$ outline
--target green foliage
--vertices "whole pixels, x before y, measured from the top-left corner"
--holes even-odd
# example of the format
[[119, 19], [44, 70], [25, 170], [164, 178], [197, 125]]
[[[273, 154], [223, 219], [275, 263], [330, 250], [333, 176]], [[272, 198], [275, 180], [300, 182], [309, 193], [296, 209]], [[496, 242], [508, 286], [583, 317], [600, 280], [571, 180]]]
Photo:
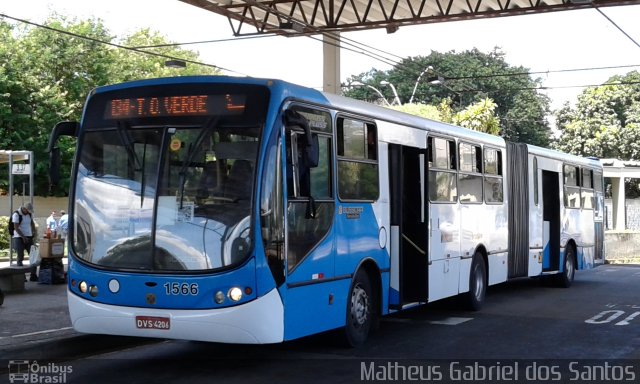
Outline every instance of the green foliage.
[[[585, 89], [578, 97], [578, 101], [575, 107], [566, 104], [556, 115], [560, 137], [552, 144], [556, 149], [583, 156], [592, 156], [600, 158], [615, 158], [623, 160], [640, 160], [640, 73], [633, 71], [623, 76], [614, 76], [601, 86]], [[626, 193], [630, 198], [640, 196], [640, 190], [637, 179], [625, 183]]]
[[418, 116], [459, 126], [470, 129], [495, 135], [498, 135], [500, 131], [499, 119], [495, 114], [496, 104], [490, 99], [484, 99], [477, 102], [458, 112], [453, 112], [451, 99], [444, 99], [437, 107], [432, 105], [409, 103], [399, 106], [392, 106], [388, 108]]
[[640, 160], [640, 84], [640, 73], [633, 71], [624, 76], [614, 76], [601, 86], [585, 89], [578, 97], [578, 101], [574, 109], [566, 104], [556, 115], [560, 136], [554, 144], [555, 148], [567, 152], [583, 156], [593, 156], [601, 158], [615, 158], [627, 160]]
[[0, 216], [0, 250], [9, 249], [10, 247], [10, 235], [8, 231], [9, 216]]
[[431, 105], [411, 103], [411, 104], [408, 103], [400, 106], [395, 105], [390, 107], [392, 109], [433, 120], [443, 121], [439, 109], [436, 107]]
[[[57, 122], [67, 120], [79, 120], [86, 96], [96, 87], [119, 82], [144, 78], [169, 76], [219, 73], [213, 67], [190, 65], [184, 70], [169, 69], [164, 66], [167, 57], [148, 55], [130, 50], [120, 49], [100, 42], [106, 42], [128, 46], [156, 45], [170, 43], [156, 32], [145, 30], [138, 31], [120, 41], [116, 40], [100, 20], [70, 20], [54, 14], [44, 24], [52, 28], [70, 32], [65, 34], [41, 28], [24, 27], [0, 21], [0, 149], [33, 150], [35, 160], [35, 195], [48, 195], [48, 156], [47, 149], [50, 130]], [[63, 138], [59, 143], [62, 157], [61, 182], [61, 191], [68, 191], [70, 176], [70, 166], [75, 150], [75, 140]], [[167, 46], [160, 48], [146, 48], [145, 50], [168, 56], [197, 61], [197, 53], [184, 50], [174, 46]], [[0, 188], [8, 188], [6, 179], [0, 179]]]
[[470, 129], [495, 135], [499, 135], [500, 129], [499, 118], [494, 113], [496, 106], [495, 102], [492, 100], [487, 98], [467, 107], [453, 116], [453, 124]]
[[[443, 53], [433, 51], [427, 56], [419, 56], [406, 58], [396, 67], [388, 71], [380, 71], [373, 69], [368, 72], [353, 76], [347, 81], [347, 85], [356, 82], [373, 85], [381, 90], [389, 101], [393, 99], [392, 91], [387, 87], [379, 86], [381, 80], [385, 80], [395, 85], [401, 101], [405, 103], [409, 101], [415, 87], [413, 102], [436, 105], [448, 98], [452, 100], [451, 110], [458, 112], [474, 104], [490, 98], [495, 104], [495, 113], [499, 126], [499, 132], [507, 140], [545, 146], [549, 144], [550, 127], [545, 117], [550, 111], [548, 97], [537, 93], [535, 88], [540, 85], [541, 79], [531, 79], [527, 74], [529, 68], [510, 66], [504, 59], [504, 54], [498, 48], [487, 54], [474, 49], [458, 53], [454, 51]], [[363, 87], [351, 87], [345, 91], [345, 95], [353, 98], [372, 101], [379, 99], [374, 91]], [[445, 84], [434, 84], [429, 82], [429, 77], [434, 75], [443, 76]], [[424, 72], [428, 66], [433, 67], [434, 73]], [[420, 81], [415, 84], [421, 73]]]
[[387, 105], [381, 98], [379, 93], [374, 90], [377, 89], [381, 93], [380, 81], [387, 79], [387, 74], [383, 71], [372, 68], [371, 70], [356, 76], [351, 76], [343, 86], [346, 89], [344, 93], [345, 95], [354, 99], [367, 101], [373, 103], [381, 105]]

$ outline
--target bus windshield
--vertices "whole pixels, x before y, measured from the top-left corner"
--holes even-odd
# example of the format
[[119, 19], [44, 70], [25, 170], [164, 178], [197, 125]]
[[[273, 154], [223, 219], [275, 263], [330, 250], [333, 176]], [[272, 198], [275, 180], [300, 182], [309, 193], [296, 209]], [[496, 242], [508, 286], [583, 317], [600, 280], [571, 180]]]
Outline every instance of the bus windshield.
[[184, 124], [174, 117], [169, 125], [164, 117], [140, 123], [140, 119], [114, 119], [111, 126], [85, 127], [80, 139], [75, 188], [73, 246], [75, 255], [86, 262], [107, 268], [153, 272], [190, 271], [210, 271], [239, 263], [247, 257], [252, 245], [250, 218], [257, 156], [262, 125], [257, 123], [254, 116], [245, 122], [237, 118], [230, 120], [218, 115], [184, 120]]

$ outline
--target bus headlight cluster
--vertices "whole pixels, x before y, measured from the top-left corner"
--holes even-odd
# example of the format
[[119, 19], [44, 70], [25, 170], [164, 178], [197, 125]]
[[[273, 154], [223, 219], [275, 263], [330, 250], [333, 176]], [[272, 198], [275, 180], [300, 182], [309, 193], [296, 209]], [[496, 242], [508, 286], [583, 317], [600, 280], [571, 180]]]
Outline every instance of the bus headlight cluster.
[[80, 281], [78, 284], [78, 288], [80, 292], [84, 294], [88, 292], [90, 296], [94, 297], [98, 297], [97, 296], [99, 292], [98, 287], [94, 285], [90, 285], [85, 281]]
[[[214, 301], [218, 304], [222, 304], [226, 298], [234, 302], [239, 302], [242, 298], [244, 293], [242, 289], [238, 287], [233, 287], [228, 290], [226, 294], [222, 291], [216, 292], [214, 296]], [[252, 291], [251, 288], [245, 288], [245, 293], [249, 295]]]

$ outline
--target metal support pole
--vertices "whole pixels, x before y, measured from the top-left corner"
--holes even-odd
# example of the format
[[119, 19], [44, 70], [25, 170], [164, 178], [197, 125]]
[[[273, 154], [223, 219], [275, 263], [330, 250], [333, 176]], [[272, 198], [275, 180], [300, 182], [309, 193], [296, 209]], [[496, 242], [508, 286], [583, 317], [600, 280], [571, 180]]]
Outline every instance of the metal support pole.
[[[8, 177], [9, 181], [9, 220], [12, 220], [13, 210], [14, 212], [13, 203], [14, 188], [13, 183], [13, 154], [9, 151], [9, 168], [8, 173], [9, 173]], [[9, 265], [13, 264], [13, 237], [14, 236], [10, 235], [9, 245], [10, 244], [9, 251], [10, 249], [9, 258]]]

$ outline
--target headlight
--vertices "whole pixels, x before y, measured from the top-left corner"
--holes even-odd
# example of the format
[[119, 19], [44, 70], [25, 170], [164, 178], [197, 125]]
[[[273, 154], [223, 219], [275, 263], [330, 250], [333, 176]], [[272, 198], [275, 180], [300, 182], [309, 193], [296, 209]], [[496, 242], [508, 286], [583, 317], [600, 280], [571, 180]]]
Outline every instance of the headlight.
[[214, 296], [214, 299], [217, 304], [221, 304], [224, 302], [225, 298], [225, 296], [223, 292], [222, 291], [218, 291]]
[[230, 289], [228, 293], [228, 297], [233, 301], [237, 302], [237, 301], [241, 300], [242, 296], [242, 291], [241, 289], [237, 287], [234, 287]]

